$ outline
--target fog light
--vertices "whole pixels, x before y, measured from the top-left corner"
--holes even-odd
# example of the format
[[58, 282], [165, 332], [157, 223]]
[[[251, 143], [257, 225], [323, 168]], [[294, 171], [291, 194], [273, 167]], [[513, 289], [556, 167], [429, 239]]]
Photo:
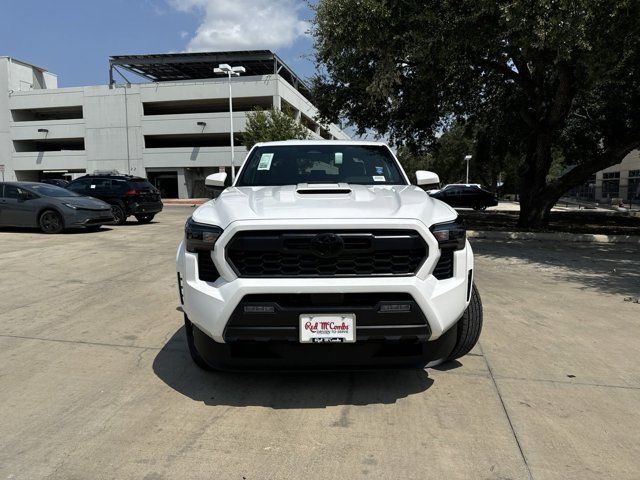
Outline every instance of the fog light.
[[276, 309], [272, 306], [264, 306], [257, 305], [253, 306], [244, 306], [244, 313], [274, 313]]
[[411, 304], [401, 303], [399, 304], [382, 304], [379, 309], [380, 312], [387, 313], [407, 312], [411, 311]]

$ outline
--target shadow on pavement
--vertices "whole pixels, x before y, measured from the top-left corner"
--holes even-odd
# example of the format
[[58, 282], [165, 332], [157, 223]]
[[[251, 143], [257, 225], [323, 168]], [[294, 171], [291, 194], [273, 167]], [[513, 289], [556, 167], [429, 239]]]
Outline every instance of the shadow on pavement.
[[453, 361], [448, 361], [439, 365], [434, 366], [429, 368], [431, 368], [435, 370], [444, 372], [452, 370], [454, 370], [463, 366], [463, 364], [457, 360], [451, 360]]
[[478, 256], [513, 265], [520, 263], [535, 265], [558, 280], [580, 283], [582, 289], [592, 289], [611, 294], [639, 296], [640, 290], [640, 248], [633, 244], [609, 244], [533, 241], [502, 241], [473, 239], [471, 245]]
[[124, 224], [118, 225], [117, 224], [118, 227], [129, 226], [137, 226], [152, 225], [160, 223], [162, 223], [157, 220], [153, 220], [149, 222], [145, 223], [141, 223], [136, 220], [135, 219], [131, 220], [128, 219]]
[[180, 328], [160, 351], [153, 362], [153, 369], [157, 376], [173, 389], [194, 400], [203, 402], [208, 405], [247, 406], [261, 406], [275, 409], [322, 408], [329, 406], [350, 405], [391, 404], [402, 398], [426, 391], [433, 383], [425, 370], [381, 370], [368, 372], [328, 373], [323, 372], [287, 373], [280, 372], [248, 373], [206, 372], [199, 369], [192, 361], [187, 349], [184, 328]]

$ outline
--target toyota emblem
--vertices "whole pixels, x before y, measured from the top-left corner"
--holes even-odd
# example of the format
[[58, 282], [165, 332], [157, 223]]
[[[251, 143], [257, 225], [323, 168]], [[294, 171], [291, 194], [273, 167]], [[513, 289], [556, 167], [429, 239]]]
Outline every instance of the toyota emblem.
[[315, 236], [311, 241], [311, 251], [317, 256], [323, 258], [330, 258], [338, 256], [344, 250], [344, 240], [339, 236], [332, 233], [322, 233]]

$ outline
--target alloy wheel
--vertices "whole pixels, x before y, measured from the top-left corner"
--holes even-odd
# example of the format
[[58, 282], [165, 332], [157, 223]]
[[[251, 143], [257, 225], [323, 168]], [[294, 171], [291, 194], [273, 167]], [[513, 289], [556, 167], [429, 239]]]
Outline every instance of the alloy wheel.
[[46, 212], [42, 215], [40, 223], [42, 230], [46, 233], [56, 233], [60, 231], [62, 226], [61, 218], [58, 213], [52, 212]]

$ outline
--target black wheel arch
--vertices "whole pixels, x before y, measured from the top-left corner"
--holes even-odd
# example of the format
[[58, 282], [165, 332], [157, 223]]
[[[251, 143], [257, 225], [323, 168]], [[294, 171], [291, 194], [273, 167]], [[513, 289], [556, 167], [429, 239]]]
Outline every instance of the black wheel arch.
[[104, 200], [105, 201], [111, 205], [116, 205], [122, 208], [125, 213], [127, 213], [127, 207], [125, 203], [120, 199], [114, 198], [116, 199], [112, 199]]

